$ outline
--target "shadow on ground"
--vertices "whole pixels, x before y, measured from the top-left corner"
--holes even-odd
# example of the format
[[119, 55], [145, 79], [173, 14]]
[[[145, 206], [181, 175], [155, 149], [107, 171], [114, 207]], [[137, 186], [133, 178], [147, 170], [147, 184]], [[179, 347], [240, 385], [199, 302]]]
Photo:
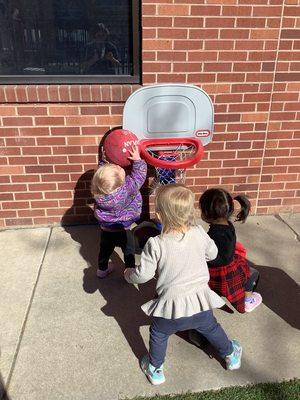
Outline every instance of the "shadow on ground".
[[0, 373], [0, 400], [9, 400], [8, 394], [7, 394], [4, 382], [2, 377]]
[[262, 294], [263, 303], [281, 318], [294, 328], [300, 329], [300, 314], [299, 310], [300, 298], [300, 292], [299, 285], [284, 271], [278, 268], [268, 266], [256, 265], [249, 261], [249, 264], [259, 271], [260, 275], [257, 291]]
[[106, 315], [115, 318], [130, 347], [137, 358], [140, 359], [147, 351], [146, 347], [140, 332], [140, 327], [146, 325], [150, 325], [150, 320], [141, 310], [141, 305], [152, 298], [155, 290], [155, 280], [137, 287], [126, 282], [123, 277], [124, 266], [123, 262], [118, 255], [114, 252], [111, 258], [113, 263], [116, 267], [114, 272], [106, 278], [101, 280], [96, 277], [97, 263], [100, 240], [100, 228], [94, 226], [90, 227], [74, 227], [64, 226], [65, 231], [69, 233], [73, 240], [80, 244], [80, 253], [89, 266], [83, 270], [83, 288], [85, 292], [91, 294], [97, 291], [105, 299], [106, 305], [100, 310]]

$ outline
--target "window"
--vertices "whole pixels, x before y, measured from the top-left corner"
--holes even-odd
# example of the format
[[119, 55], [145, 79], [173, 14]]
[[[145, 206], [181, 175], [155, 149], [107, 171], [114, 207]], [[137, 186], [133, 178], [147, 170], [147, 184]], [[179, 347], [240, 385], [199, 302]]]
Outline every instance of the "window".
[[140, 55], [139, 24], [139, 0], [0, 0], [0, 83], [139, 83], [139, 59]]

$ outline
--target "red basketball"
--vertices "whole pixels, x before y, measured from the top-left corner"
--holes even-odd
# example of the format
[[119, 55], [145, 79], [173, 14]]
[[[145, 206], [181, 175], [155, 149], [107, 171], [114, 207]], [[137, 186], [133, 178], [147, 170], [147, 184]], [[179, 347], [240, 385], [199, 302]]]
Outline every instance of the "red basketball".
[[120, 165], [122, 167], [128, 167], [131, 163], [128, 158], [130, 155], [129, 151], [132, 147], [132, 145], [138, 144], [138, 138], [131, 132], [127, 130], [120, 129], [116, 129], [111, 132], [105, 139], [103, 146], [107, 160], [112, 163]]

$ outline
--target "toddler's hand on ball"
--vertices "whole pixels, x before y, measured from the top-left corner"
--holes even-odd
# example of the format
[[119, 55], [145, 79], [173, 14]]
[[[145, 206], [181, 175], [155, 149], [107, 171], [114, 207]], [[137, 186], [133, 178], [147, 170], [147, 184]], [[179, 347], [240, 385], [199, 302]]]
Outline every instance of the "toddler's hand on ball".
[[137, 161], [141, 159], [138, 146], [137, 145], [133, 145], [131, 149], [129, 150], [128, 150], [130, 154], [131, 155], [127, 158], [133, 161]]

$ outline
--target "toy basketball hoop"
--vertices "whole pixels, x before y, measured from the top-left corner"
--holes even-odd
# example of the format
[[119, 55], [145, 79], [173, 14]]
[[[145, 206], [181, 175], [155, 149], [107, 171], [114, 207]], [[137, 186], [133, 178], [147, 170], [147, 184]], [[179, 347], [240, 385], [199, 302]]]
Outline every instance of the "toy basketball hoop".
[[203, 147], [212, 141], [213, 129], [213, 119], [214, 115], [212, 101], [204, 91], [196, 86], [183, 84], [147, 85], [134, 92], [126, 101], [123, 114], [123, 128], [133, 132], [138, 137], [141, 154], [147, 163], [155, 167], [156, 171], [158, 184], [164, 184], [178, 182], [183, 183], [186, 175], [186, 169], [192, 167], [202, 158], [204, 151]]
[[139, 143], [140, 152], [143, 159], [149, 164], [155, 167], [156, 175], [155, 185], [159, 184], [180, 183], [184, 183], [186, 175], [186, 169], [200, 161], [204, 153], [204, 149], [202, 144], [200, 141], [190, 138], [170, 138], [168, 139], [157, 139], [141, 140]]

